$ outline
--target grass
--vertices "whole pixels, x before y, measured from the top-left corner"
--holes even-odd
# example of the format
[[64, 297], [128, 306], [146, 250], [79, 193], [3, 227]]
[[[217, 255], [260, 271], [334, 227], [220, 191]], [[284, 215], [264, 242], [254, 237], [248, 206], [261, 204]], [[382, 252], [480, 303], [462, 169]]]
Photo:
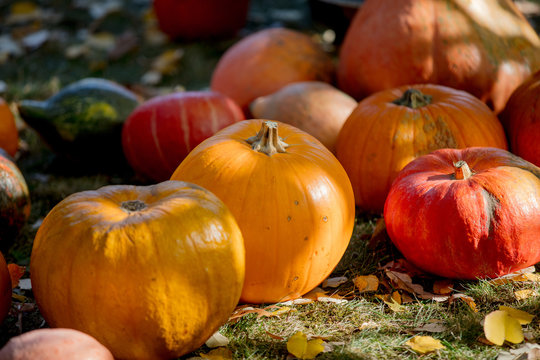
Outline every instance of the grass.
[[[393, 312], [377, 295], [384, 293], [359, 293], [351, 280], [358, 275], [381, 274], [380, 267], [401, 255], [384, 236], [371, 240], [380, 216], [358, 213], [354, 232], [347, 250], [332, 276], [345, 276], [350, 280], [333, 291], [349, 298], [346, 303], [315, 302], [303, 305], [289, 305], [293, 310], [278, 316], [257, 318], [256, 314], [245, 315], [238, 321], [224, 324], [219, 331], [230, 339], [229, 347], [235, 359], [287, 359], [286, 339], [299, 330], [310, 336], [322, 337], [330, 350], [318, 355], [318, 359], [470, 359], [495, 359], [502, 348], [485, 344], [479, 340], [483, 337], [482, 321], [485, 315], [503, 305], [514, 307], [536, 315], [540, 312], [540, 296], [519, 300], [513, 295], [516, 290], [531, 289], [540, 295], [540, 284], [515, 282], [499, 285], [484, 280], [456, 282], [454, 286], [457, 290], [473, 298], [478, 312], [473, 311], [464, 301], [442, 302], [415, 300], [403, 305], [403, 311]], [[179, 85], [189, 89], [199, 89], [207, 87], [212, 69], [221, 53], [231, 44], [232, 40], [207, 43], [170, 43], [160, 48], [148, 46], [142, 43], [137, 51], [101, 67], [93, 66], [95, 59], [68, 60], [62, 55], [63, 47], [52, 43], [28, 54], [23, 58], [10, 60], [0, 66], [0, 77], [7, 85], [7, 91], [1, 96], [13, 103], [23, 98], [46, 99], [66, 84], [87, 76], [104, 77], [134, 85], [150, 65], [152, 59], [168, 48], [181, 47], [185, 52], [177, 71], [166, 76], [161, 85], [165, 87]], [[19, 121], [21, 138], [24, 145], [16, 160], [28, 184], [31, 196], [32, 210], [30, 218], [6, 256], [7, 261], [27, 266], [30, 260], [32, 242], [41, 220], [57, 203], [70, 194], [111, 184], [142, 184], [129, 168], [107, 169], [92, 168], [85, 164], [67, 164], [55, 156], [34, 131]], [[31, 306], [33, 299], [31, 291], [16, 289], [17, 294], [24, 297], [15, 299], [12, 311], [0, 327], [0, 345], [22, 332], [46, 326], [37, 308]], [[446, 349], [420, 356], [405, 344], [417, 334], [430, 335], [440, 340]], [[136, 14], [127, 12], [121, 16], [117, 14], [100, 24], [102, 30], [123, 31], [122, 24], [129, 23]], [[68, 28], [89, 26], [90, 20], [82, 14], [73, 13], [59, 25]], [[531, 341], [536, 342], [540, 339], [540, 317], [536, 316], [532, 323], [523, 327]], [[444, 327], [442, 331], [434, 333], [417, 330], [436, 319]], [[435, 278], [419, 278], [414, 280], [429, 291]], [[204, 346], [182, 358], [186, 359], [211, 350]], [[8, 7], [0, 5], [0, 14], [6, 14]], [[504, 344], [503, 349], [514, 348], [520, 345]], [[56, 8], [61, 8], [62, 1], [56, 0]], [[20, 310], [25, 302], [28, 308]]]

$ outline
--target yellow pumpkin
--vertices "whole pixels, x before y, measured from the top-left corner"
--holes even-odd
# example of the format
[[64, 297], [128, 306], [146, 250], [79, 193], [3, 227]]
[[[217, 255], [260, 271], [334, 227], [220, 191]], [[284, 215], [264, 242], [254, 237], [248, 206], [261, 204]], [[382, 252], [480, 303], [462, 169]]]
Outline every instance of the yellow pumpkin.
[[338, 263], [346, 249], [353, 231], [355, 212], [354, 197], [350, 182], [344, 169], [332, 153], [314, 137], [295, 127], [284, 123], [254, 119], [238, 122], [223, 129], [197, 146], [182, 162], [170, 179], [188, 181], [209, 189], [223, 201], [235, 216], [243, 235], [246, 249], [246, 276], [241, 298], [241, 302], [256, 303], [277, 302], [297, 298], [311, 290], [323, 281], [332, 271]]
[[148, 186], [120, 185], [106, 186], [94, 191], [84, 191], [70, 195], [55, 206], [46, 217], [38, 231], [33, 245], [30, 268], [34, 296], [44, 318], [51, 327], [65, 327], [80, 330], [94, 337], [112, 352], [116, 359], [162, 359], [175, 358], [198, 348], [228, 319], [238, 302], [244, 277], [244, 265], [245, 257], [241, 233], [231, 213], [217, 197], [196, 185], [177, 181], [168, 181]]

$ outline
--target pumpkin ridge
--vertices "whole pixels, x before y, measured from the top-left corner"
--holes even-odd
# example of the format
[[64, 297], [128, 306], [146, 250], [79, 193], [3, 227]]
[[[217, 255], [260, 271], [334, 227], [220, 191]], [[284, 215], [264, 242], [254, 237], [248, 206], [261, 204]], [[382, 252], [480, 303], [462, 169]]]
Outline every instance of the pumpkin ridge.
[[493, 223], [496, 222], [496, 213], [499, 206], [500, 208], [500, 200], [491, 192], [482, 186], [481, 189], [481, 194], [484, 199], [485, 203], [485, 212], [487, 216], [486, 228], [488, 232], [487, 239], [493, 239], [495, 234], [494, 229]]

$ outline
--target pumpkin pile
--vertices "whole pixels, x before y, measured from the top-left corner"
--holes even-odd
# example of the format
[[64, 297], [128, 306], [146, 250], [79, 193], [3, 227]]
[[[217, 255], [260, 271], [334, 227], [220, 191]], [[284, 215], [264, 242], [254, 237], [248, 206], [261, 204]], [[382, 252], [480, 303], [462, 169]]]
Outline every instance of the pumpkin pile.
[[[273, 303], [296, 299], [318, 286], [337, 266], [349, 245], [358, 211], [383, 215], [388, 235], [405, 258], [427, 272], [448, 278], [473, 279], [502, 276], [540, 262], [540, 161], [538, 108], [540, 88], [540, 39], [511, 1], [419, 0], [390, 1], [366, 0], [352, 21], [335, 60], [315, 39], [297, 30], [282, 28], [261, 29], [243, 38], [225, 50], [211, 75], [209, 89], [173, 92], [146, 99], [109, 79], [89, 78], [70, 84], [46, 101], [22, 100], [16, 106], [22, 118], [57, 155], [75, 162], [100, 160], [129, 165], [142, 184], [108, 185], [67, 195], [48, 212], [36, 233], [30, 259], [31, 288], [43, 319], [54, 329], [32, 332], [13, 339], [0, 352], [0, 359], [31, 359], [34, 353], [66, 352], [92, 349], [96, 359], [173, 359], [196, 350], [227, 321], [238, 303]], [[0, 98], [0, 146], [8, 153], [0, 154], [0, 246], [7, 251], [30, 216], [30, 193], [15, 161], [20, 139], [8, 106]], [[234, 2], [239, 16], [228, 23], [206, 21], [203, 29], [190, 26], [205, 9], [202, 2], [157, 1], [153, 4], [162, 29], [172, 38], [197, 39], [236, 33], [245, 21], [246, 1]], [[0, 318], [9, 311], [11, 291], [4, 259], [0, 257]], [[184, 22], [171, 15], [189, 3], [196, 9]]]

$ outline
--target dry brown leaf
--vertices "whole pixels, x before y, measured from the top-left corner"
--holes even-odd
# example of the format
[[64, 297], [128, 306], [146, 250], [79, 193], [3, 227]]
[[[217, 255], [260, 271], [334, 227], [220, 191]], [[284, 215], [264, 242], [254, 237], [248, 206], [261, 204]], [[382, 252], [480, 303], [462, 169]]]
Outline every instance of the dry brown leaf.
[[347, 282], [349, 278], [341, 276], [343, 277], [338, 277], [328, 278], [323, 281], [322, 285], [323, 289], [325, 287], [329, 287], [334, 288], [338, 287], [342, 284]]
[[540, 345], [538, 344], [524, 343], [519, 347], [515, 349], [511, 349], [508, 351], [503, 351], [498, 354], [497, 360], [514, 360], [518, 359], [529, 360], [540, 360]]
[[403, 273], [390, 270], [386, 270], [386, 275], [390, 280], [394, 286], [398, 288], [406, 291], [412, 294], [417, 296], [422, 299], [429, 300], [433, 300], [438, 302], [442, 302], [448, 300], [448, 296], [442, 295], [438, 295], [425, 291], [422, 286], [418, 284], [414, 284], [410, 275], [406, 273]]
[[424, 276], [428, 275], [424, 271], [415, 266], [405, 259], [401, 258], [396, 260], [392, 260], [380, 268], [383, 270], [387, 270], [405, 273], [412, 277], [420, 275]]
[[465, 302], [474, 312], [478, 312], [478, 309], [476, 308], [476, 304], [474, 300], [475, 299], [471, 297], [462, 293], [458, 293], [450, 296], [449, 301], [451, 304], [454, 300], [459, 299]]
[[434, 282], [433, 287], [433, 292], [434, 294], [443, 295], [448, 295], [453, 292], [453, 288], [454, 284], [453, 280], [447, 279], [443, 279], [445, 280], [438, 280]]
[[377, 290], [379, 286], [379, 279], [374, 275], [369, 275], [365, 276], [358, 276], [353, 279], [353, 282], [356, 288], [361, 292], [377, 291]]
[[285, 338], [281, 336], [271, 333], [265, 330], [265, 332], [267, 335], [273, 339], [281, 341], [285, 340]]
[[16, 288], [19, 284], [19, 282], [26, 270], [26, 267], [17, 265], [18, 264], [11, 263], [7, 265], [11, 280], [12, 288]]
[[442, 320], [435, 319], [431, 319], [425, 324], [419, 327], [414, 328], [413, 330], [415, 331], [419, 331], [437, 333], [443, 332], [447, 330], [447, 328]]

